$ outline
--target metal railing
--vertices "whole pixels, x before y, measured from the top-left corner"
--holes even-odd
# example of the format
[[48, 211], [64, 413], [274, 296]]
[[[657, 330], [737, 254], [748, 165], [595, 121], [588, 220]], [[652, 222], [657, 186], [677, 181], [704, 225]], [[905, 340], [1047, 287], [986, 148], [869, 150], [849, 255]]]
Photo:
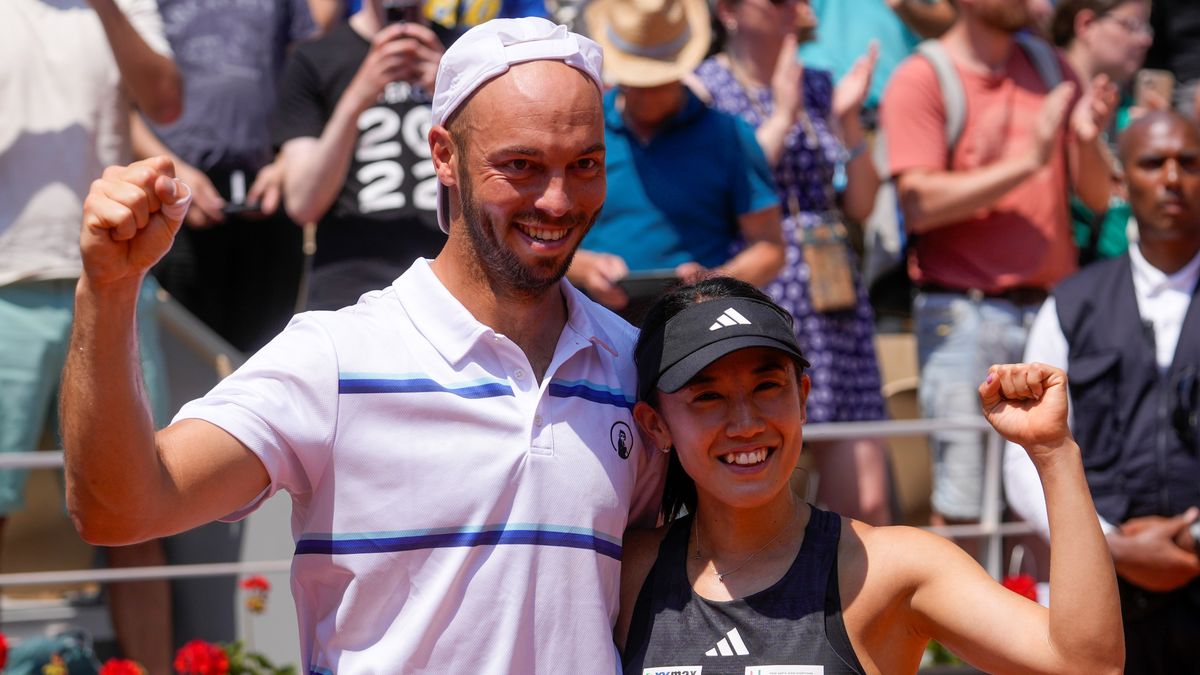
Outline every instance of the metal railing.
[[[1002, 577], [1003, 537], [1034, 532], [1026, 522], [1001, 522], [1001, 467], [1002, 439], [981, 416], [943, 420], [896, 420], [888, 421], [814, 424], [804, 426], [805, 440], [841, 440], [861, 438], [891, 438], [921, 436], [947, 431], [975, 431], [986, 435], [982, 517], [978, 524], [922, 528], [949, 538], [983, 538], [982, 563], [990, 575], [997, 579]], [[44, 572], [0, 574], [0, 587], [146, 580], [281, 572], [290, 570], [291, 560], [277, 560], [136, 567], [113, 569], [90, 569]], [[0, 470], [17, 468], [50, 469], [62, 467], [62, 451], [47, 452], [15, 453], [0, 455]]]
[[[978, 524], [922, 528], [943, 536], [954, 538], [980, 538], [984, 540], [982, 564], [991, 576], [1000, 580], [1002, 573], [1003, 536], [1033, 533], [1032, 527], [1022, 522], [1001, 522], [1001, 465], [1003, 442], [982, 416], [935, 420], [894, 420], [886, 421], [812, 424], [804, 427], [805, 440], [842, 440], [862, 438], [892, 438], [926, 436], [936, 432], [973, 431], [986, 435], [982, 515]], [[156, 579], [169, 579], [284, 572], [290, 570], [292, 560], [273, 560], [135, 567], [115, 569], [88, 569], [0, 574], [0, 587], [117, 582]], [[218, 377], [225, 377], [245, 361], [242, 354], [192, 315], [164, 291], [159, 290], [159, 320], [163, 328], [210, 364]], [[64, 464], [61, 450], [0, 454], [0, 469], [57, 469]]]

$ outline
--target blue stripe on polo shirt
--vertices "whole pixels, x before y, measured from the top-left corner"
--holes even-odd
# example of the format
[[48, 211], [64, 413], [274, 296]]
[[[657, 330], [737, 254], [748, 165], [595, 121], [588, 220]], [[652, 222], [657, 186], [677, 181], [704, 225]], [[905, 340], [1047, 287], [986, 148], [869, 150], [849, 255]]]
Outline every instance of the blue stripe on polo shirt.
[[632, 409], [636, 401], [634, 397], [626, 395], [623, 391], [584, 380], [552, 380], [548, 390], [549, 396], [563, 398], [580, 398], [597, 403]]
[[309, 670], [309, 675], [334, 675], [333, 671], [326, 668], [314, 667]]
[[511, 386], [502, 380], [492, 379], [482, 379], [450, 384], [443, 384], [435, 381], [424, 374], [414, 374], [362, 373], [348, 372], [339, 374], [339, 394], [406, 393], [449, 393], [463, 398], [478, 399], [505, 396], [514, 396]]
[[477, 526], [425, 529], [394, 532], [342, 533], [308, 533], [302, 536], [296, 545], [295, 554], [330, 554], [384, 553], [439, 548], [510, 545], [533, 545], [591, 550], [620, 561], [622, 548], [620, 540], [586, 528], [519, 523]]

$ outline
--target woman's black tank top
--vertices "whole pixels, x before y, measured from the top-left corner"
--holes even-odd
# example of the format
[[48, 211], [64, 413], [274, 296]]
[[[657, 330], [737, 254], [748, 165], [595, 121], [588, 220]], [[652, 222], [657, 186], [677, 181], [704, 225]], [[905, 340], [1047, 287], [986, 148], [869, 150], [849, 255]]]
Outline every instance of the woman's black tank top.
[[842, 621], [837, 572], [837, 552], [841, 526], [840, 516], [814, 508], [798, 555], [784, 577], [767, 589], [734, 601], [713, 601], [695, 595], [687, 578], [686, 562], [691, 516], [675, 522], [660, 545], [658, 557], [637, 598], [626, 643], [622, 671], [627, 675], [721, 675], [835, 675], [863, 673]]

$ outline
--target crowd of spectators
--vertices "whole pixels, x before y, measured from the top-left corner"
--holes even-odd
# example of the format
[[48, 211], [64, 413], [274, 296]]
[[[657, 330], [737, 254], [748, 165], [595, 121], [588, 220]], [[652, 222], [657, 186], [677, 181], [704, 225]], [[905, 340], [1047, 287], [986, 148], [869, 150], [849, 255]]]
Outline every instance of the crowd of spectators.
[[[3, 0], [0, 14], [0, 453], [36, 450], [53, 415], [80, 262], [77, 245], [83, 199], [106, 165], [166, 154], [194, 197], [185, 225], [154, 274], [161, 286], [235, 348], [251, 354], [272, 338], [297, 310], [337, 310], [392, 282], [418, 258], [435, 256], [446, 240], [428, 137], [435, 74], [443, 49], [468, 27], [496, 17], [537, 15], [571, 23], [605, 46], [607, 200], [567, 273], [576, 287], [636, 324], [657, 292], [716, 271], [754, 283], [790, 312], [812, 371], [809, 423], [886, 419], [875, 343], [876, 315], [859, 261], [863, 225], [884, 229], [912, 287], [909, 329], [916, 337], [922, 413], [934, 419], [976, 414], [978, 379], [990, 364], [1036, 358], [1067, 369], [1082, 393], [1072, 405], [1085, 460], [1122, 577], [1123, 600], [1140, 607], [1126, 622], [1143, 621], [1159, 606], [1183, 616], [1200, 607], [1194, 535], [1200, 468], [1195, 465], [1197, 408], [1195, 287], [1200, 216], [1200, 143], [1194, 125], [1200, 103], [1200, 9], [1185, 0], [659, 0], [400, 2], [395, 0]], [[874, 524], [893, 521], [888, 461], [881, 440], [812, 443], [820, 502]], [[932, 435], [934, 523], [975, 522], [982, 512], [983, 447], [972, 431]], [[151, 283], [143, 291], [142, 371], [163, 424], [167, 419]], [[168, 608], [162, 583], [112, 595], [118, 633], [132, 637], [131, 623]], [[1128, 313], [1129, 340], [1149, 339], [1149, 352], [1093, 335], [1105, 328], [1085, 321], [1097, 300]], [[1036, 478], [1012, 464], [1010, 498], [1019, 514], [1038, 523]], [[22, 505], [23, 471], [0, 471], [0, 519]], [[169, 652], [160, 637], [121, 646], [159, 673]], [[110, 564], [155, 564], [163, 553], [153, 542], [109, 552]], [[1140, 631], [1144, 673], [1173, 663], [1153, 655], [1163, 629]], [[1114, 405], [1118, 392], [1170, 412], [1157, 421], [1142, 407], [1083, 409], [1082, 403]], [[1145, 308], [1156, 292], [1137, 280], [1141, 268], [1157, 285], [1179, 295], [1157, 314]], [[1125, 292], [1131, 258], [1138, 296], [1094, 297], [1106, 284]], [[1156, 446], [1104, 440], [1133, 433], [1163, 436]], [[1169, 555], [1175, 582], [1147, 584]], [[1152, 543], [1141, 521], [1169, 518]], [[302, 253], [302, 226], [315, 228], [315, 250]]]

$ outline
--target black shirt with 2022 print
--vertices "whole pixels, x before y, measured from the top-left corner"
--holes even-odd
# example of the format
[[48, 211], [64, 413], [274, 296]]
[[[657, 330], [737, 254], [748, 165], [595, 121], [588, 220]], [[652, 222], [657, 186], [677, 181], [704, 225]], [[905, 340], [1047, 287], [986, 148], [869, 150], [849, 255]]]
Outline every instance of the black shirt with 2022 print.
[[[434, 257], [445, 241], [436, 221], [437, 179], [431, 162], [427, 138], [431, 117], [429, 92], [403, 81], [389, 84], [376, 102], [357, 118], [358, 136], [348, 172], [335, 202], [319, 221], [312, 279], [315, 294], [321, 295], [320, 284], [345, 286], [349, 276], [365, 287], [353, 292], [341, 288], [342, 304], [352, 303], [359, 293], [386, 286], [418, 257]], [[320, 137], [338, 102], [369, 52], [370, 43], [344, 22], [321, 38], [298, 46], [289, 61], [282, 80], [273, 125], [275, 147], [297, 137]]]

